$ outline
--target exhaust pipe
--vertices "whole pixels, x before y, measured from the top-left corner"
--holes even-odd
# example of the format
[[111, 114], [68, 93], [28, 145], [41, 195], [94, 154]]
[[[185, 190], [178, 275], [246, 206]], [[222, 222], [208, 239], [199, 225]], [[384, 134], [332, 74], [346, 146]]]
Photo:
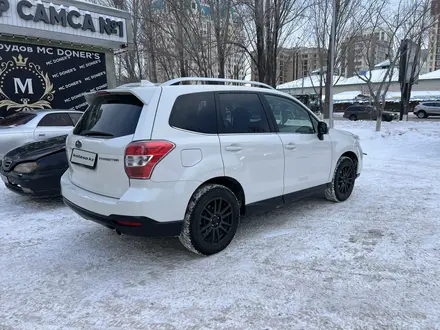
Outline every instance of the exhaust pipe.
[[116, 232], [120, 237], [122, 234], [120, 231], [116, 229]]

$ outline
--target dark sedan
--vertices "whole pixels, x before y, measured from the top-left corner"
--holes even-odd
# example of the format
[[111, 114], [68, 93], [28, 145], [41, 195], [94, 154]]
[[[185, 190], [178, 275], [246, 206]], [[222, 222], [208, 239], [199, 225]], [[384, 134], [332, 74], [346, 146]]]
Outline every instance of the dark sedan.
[[[377, 111], [373, 106], [369, 105], [361, 105], [355, 104], [357, 105], [352, 105], [347, 108], [343, 116], [345, 118], [349, 119], [353, 121], [360, 120], [376, 120], [378, 115]], [[382, 120], [387, 121], [391, 121], [398, 118], [398, 114], [396, 113], [384, 111], [382, 114]]]
[[60, 195], [60, 178], [68, 168], [68, 163], [65, 149], [66, 135], [37, 142], [29, 143], [8, 152], [0, 164], [0, 175], [7, 188], [19, 194], [31, 195], [37, 197], [51, 197]]

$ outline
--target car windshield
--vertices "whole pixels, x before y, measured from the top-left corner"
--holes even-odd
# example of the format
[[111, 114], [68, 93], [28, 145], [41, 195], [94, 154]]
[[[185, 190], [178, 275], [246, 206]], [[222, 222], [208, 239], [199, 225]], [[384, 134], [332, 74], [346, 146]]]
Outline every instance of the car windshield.
[[0, 119], [0, 127], [18, 126], [23, 125], [24, 125], [34, 118], [35, 118], [36, 114], [28, 113], [17, 113], [15, 114], [2, 119]]

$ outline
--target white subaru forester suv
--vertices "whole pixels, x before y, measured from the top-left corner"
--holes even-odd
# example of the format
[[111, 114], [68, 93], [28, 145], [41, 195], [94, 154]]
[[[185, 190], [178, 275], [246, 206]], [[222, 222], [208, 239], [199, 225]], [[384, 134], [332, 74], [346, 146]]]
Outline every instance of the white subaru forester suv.
[[124, 234], [142, 236], [178, 236], [185, 247], [196, 253], [210, 255], [225, 249], [233, 239], [241, 216], [261, 207], [274, 207], [321, 192], [331, 201], [340, 202], [349, 198], [362, 168], [362, 151], [357, 137], [350, 133], [328, 128], [308, 108], [294, 98], [261, 83], [207, 78], [180, 78], [158, 85], [145, 83], [87, 94], [86, 99], [90, 105], [67, 140], [69, 168], [61, 180], [64, 203], [81, 216]]

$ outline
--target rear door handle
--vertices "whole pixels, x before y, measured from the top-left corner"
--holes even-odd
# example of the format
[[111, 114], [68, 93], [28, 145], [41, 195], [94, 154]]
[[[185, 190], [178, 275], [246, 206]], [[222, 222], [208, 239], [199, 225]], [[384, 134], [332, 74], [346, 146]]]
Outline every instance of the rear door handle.
[[227, 151], [234, 152], [242, 150], [242, 147], [235, 145], [232, 145], [225, 147], [226, 152]]
[[288, 143], [290, 144], [286, 144], [285, 147], [286, 149], [291, 150], [295, 150], [297, 148], [295, 144], [293, 143]]
[[37, 136], [46, 136], [46, 134], [41, 133]]

